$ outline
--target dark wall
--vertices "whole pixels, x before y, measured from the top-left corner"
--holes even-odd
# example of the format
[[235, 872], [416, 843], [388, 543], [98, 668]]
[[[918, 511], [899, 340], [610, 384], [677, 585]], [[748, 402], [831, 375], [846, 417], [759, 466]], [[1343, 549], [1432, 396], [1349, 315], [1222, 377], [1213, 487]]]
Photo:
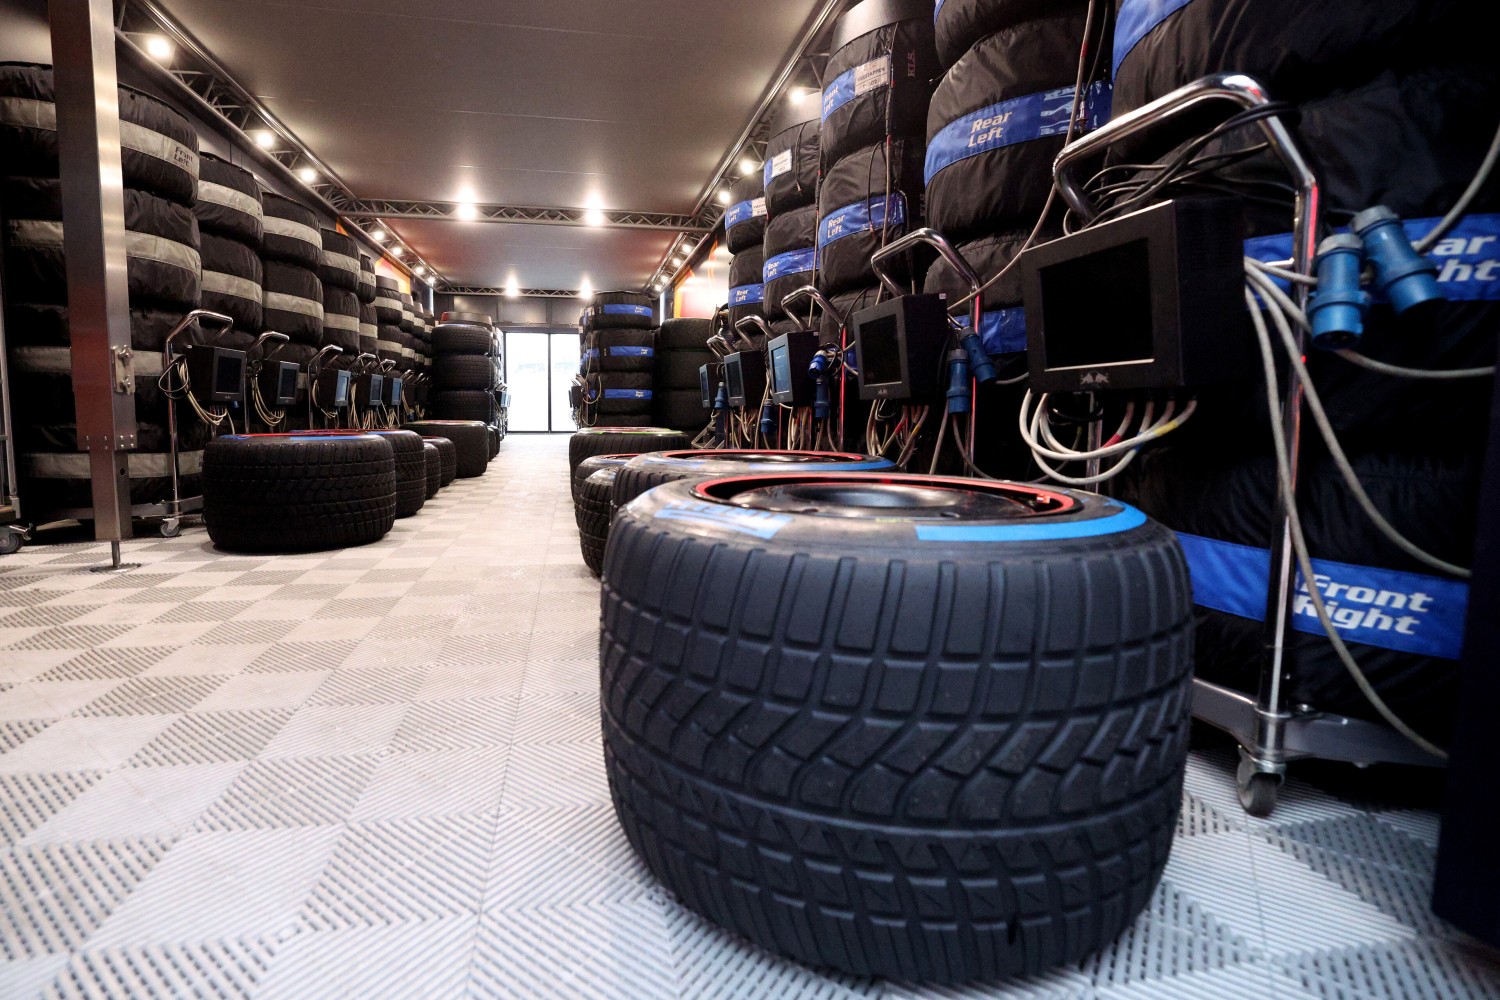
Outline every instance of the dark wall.
[[574, 299], [511, 298], [499, 296], [458, 296], [440, 293], [435, 296], [436, 306], [435, 311], [440, 316], [444, 311], [473, 312], [491, 316], [500, 328], [548, 328], [562, 330], [575, 330], [584, 304]]

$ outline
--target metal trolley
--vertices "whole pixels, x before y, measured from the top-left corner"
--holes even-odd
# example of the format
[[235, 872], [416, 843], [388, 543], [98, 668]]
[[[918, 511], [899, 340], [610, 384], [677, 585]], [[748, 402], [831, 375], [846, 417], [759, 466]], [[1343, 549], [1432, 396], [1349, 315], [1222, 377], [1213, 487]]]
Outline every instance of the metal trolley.
[[[1258, 693], [1253, 696], [1199, 679], [1195, 680], [1193, 716], [1236, 737], [1242, 750], [1237, 779], [1240, 802], [1251, 815], [1264, 816], [1273, 811], [1289, 761], [1318, 758], [1359, 764], [1392, 763], [1437, 766], [1441, 762], [1383, 725], [1317, 711], [1314, 706], [1288, 704], [1287, 692], [1293, 668], [1287, 657], [1295, 593], [1296, 564], [1287, 510], [1279, 506], [1275, 523], [1263, 659]], [[1055, 162], [1056, 188], [1072, 209], [1086, 219], [1098, 214], [1074, 174], [1079, 166], [1125, 138], [1150, 130], [1194, 107], [1211, 102], [1227, 102], [1248, 110], [1272, 103], [1259, 82], [1241, 73], [1207, 76], [1108, 123], [1065, 147]], [[1293, 270], [1311, 276], [1320, 222], [1320, 183], [1280, 117], [1269, 116], [1256, 123], [1289, 174], [1296, 189]], [[1299, 456], [1303, 387], [1294, 370], [1288, 379], [1281, 418], [1286, 437], [1294, 490]], [[1306, 305], [1307, 285], [1298, 284], [1299, 305]]]
[[[167, 420], [169, 444], [168, 473], [171, 485], [169, 497], [157, 502], [130, 505], [132, 519], [158, 522], [157, 528], [162, 538], [173, 538], [180, 534], [182, 518], [202, 512], [202, 496], [182, 497], [181, 492], [181, 458], [179, 447], [177, 399], [169, 392], [167, 403]], [[29, 511], [23, 524], [17, 510], [12, 524], [5, 527], [5, 536], [0, 538], [0, 552], [15, 552], [37, 525], [66, 520], [90, 521], [96, 514], [91, 506]], [[175, 341], [194, 324], [210, 325], [226, 332], [234, 326], [231, 317], [201, 309], [188, 312], [165, 338], [161, 359], [163, 372], [169, 372], [182, 355], [174, 349]], [[5, 450], [7, 465], [0, 472], [10, 473], [14, 482], [14, 452], [9, 420], [8, 398], [0, 384], [0, 402], [4, 420], [0, 427], [6, 429]], [[5, 369], [4, 350], [0, 350], [0, 383], [4, 383]], [[0, 324], [0, 348], [4, 347], [4, 326]], [[0, 507], [0, 521], [4, 521], [5, 507]]]

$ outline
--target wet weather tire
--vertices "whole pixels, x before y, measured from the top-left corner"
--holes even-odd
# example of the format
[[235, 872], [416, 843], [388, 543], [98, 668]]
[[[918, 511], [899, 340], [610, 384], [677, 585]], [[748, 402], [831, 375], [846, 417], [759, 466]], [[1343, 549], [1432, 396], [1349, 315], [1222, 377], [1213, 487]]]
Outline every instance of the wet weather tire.
[[691, 444], [686, 434], [669, 429], [644, 426], [581, 430], [572, 435], [569, 445], [569, 466], [571, 474], [584, 459], [598, 455], [617, 454], [637, 454], [646, 452], [687, 449]]
[[478, 421], [448, 420], [430, 420], [405, 424], [405, 428], [423, 435], [447, 438], [453, 443], [456, 451], [456, 478], [476, 478], [484, 475], [489, 463], [489, 437], [486, 425]]
[[617, 466], [599, 470], [591, 475], [581, 486], [576, 511], [580, 534], [580, 547], [583, 560], [595, 577], [600, 576], [607, 546], [613, 509], [611, 499], [615, 477], [619, 470]]
[[889, 460], [871, 456], [829, 452], [745, 451], [675, 451], [641, 455], [631, 461], [617, 479], [615, 501], [620, 507], [659, 485], [680, 480], [702, 480], [758, 473], [789, 472], [805, 473], [874, 472], [896, 468]]
[[[687, 482], [668, 485], [616, 511], [604, 567], [601, 642], [603, 743], [612, 798], [626, 835], [641, 858], [686, 906], [766, 948], [813, 966], [919, 983], [998, 979], [1073, 962], [1111, 942], [1147, 904], [1166, 864], [1179, 809], [1187, 752], [1193, 609], [1185, 560], [1172, 533], [1134, 510], [1088, 494], [1068, 495], [1078, 507], [1035, 516], [978, 505], [952, 518], [862, 501], [865, 516], [824, 516], [840, 504], [803, 490], [762, 504], [723, 481], [707, 496]], [[864, 485], [849, 477], [848, 494], [932, 487], [932, 478]], [[968, 481], [948, 480], [950, 493], [975, 492]]]

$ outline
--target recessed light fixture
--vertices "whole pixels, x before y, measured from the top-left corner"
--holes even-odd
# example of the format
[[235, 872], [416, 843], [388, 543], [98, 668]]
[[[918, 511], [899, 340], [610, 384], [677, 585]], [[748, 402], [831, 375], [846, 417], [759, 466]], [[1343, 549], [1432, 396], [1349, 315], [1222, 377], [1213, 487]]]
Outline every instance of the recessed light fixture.
[[148, 35], [145, 41], [145, 47], [148, 54], [156, 59], [164, 61], [171, 58], [174, 52], [174, 45], [162, 35]]
[[385, 242], [390, 236], [382, 229], [377, 229], [372, 232], [371, 237], [377, 242]]
[[455, 207], [454, 216], [461, 221], [476, 221], [480, 215], [475, 205], [467, 203], [461, 203]]
[[414, 274], [420, 277], [427, 275], [428, 269], [424, 266], [419, 266], [414, 269]]
[[298, 174], [299, 179], [307, 184], [312, 184], [318, 180], [319, 175], [316, 169], [309, 166], [305, 166], [299, 169]]
[[726, 189], [721, 189], [718, 195], [718, 199], [719, 203], [726, 206], [730, 205], [733, 199], [731, 192]]
[[748, 176], [756, 172], [757, 168], [755, 161], [747, 157], [741, 160], [739, 166], [739, 171], [742, 176]]
[[391, 247], [390, 252], [393, 257], [400, 258], [404, 256], [406, 251], [404, 247], [400, 245], [395, 245]]
[[671, 259], [671, 267], [676, 268], [681, 267], [684, 263], [684, 257], [678, 256]]
[[267, 129], [261, 129], [253, 132], [252, 134], [257, 145], [264, 149], [269, 149], [275, 144], [276, 138], [275, 133]]

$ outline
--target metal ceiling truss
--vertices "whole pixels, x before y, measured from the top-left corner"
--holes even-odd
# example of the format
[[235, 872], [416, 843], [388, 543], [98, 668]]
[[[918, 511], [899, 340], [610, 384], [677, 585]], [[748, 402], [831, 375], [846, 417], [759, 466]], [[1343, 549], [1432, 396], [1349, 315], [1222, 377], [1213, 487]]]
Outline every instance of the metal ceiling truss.
[[508, 290], [504, 288], [481, 286], [460, 286], [450, 285], [441, 290], [445, 293], [462, 296], [492, 296], [510, 298], [578, 299], [579, 291], [532, 289]]
[[[578, 209], [525, 207], [432, 201], [354, 199], [340, 207], [352, 217], [374, 220], [407, 219], [655, 230], [704, 234], [711, 232], [717, 219], [716, 214], [694, 216], [660, 213]], [[602, 219], [591, 219], [592, 211], [598, 211]], [[472, 213], [466, 217], [459, 214], [462, 209]]]

